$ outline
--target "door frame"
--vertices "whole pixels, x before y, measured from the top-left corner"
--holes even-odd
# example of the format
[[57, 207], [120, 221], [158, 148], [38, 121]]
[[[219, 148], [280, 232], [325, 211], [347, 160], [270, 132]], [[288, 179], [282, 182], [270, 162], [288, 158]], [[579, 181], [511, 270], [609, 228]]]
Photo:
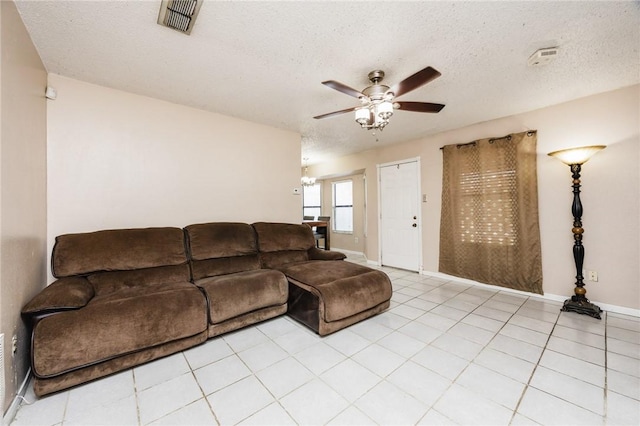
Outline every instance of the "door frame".
[[417, 272], [422, 275], [423, 271], [423, 242], [422, 229], [421, 176], [421, 160], [419, 156], [401, 160], [379, 164], [376, 165], [377, 176], [378, 208], [377, 216], [378, 240], [378, 266], [384, 266], [382, 262], [382, 213], [381, 208], [382, 204], [381, 177], [381, 168], [415, 162], [417, 169], [416, 183], [417, 189], [416, 199], [418, 207], [417, 220], [419, 234], [418, 243], [418, 268]]

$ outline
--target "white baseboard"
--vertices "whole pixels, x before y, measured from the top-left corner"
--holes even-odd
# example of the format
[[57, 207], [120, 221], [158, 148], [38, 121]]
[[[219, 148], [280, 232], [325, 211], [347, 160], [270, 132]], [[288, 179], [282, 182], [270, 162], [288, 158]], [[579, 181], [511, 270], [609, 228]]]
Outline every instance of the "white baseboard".
[[342, 252], [346, 254], [356, 255], [363, 256], [365, 259], [367, 264], [375, 266], [379, 266], [379, 262], [371, 260], [366, 257], [363, 252], [359, 252], [345, 249], [337, 248], [333, 248], [330, 250], [335, 251]]
[[17, 393], [9, 407], [7, 411], [4, 415], [2, 419], [2, 425], [10, 425], [13, 421], [26, 392], [31, 376], [31, 368], [29, 367], [25, 377]]
[[332, 247], [330, 251], [334, 251], [341, 252], [346, 254], [359, 255], [364, 257], [364, 253], [345, 249]]
[[[531, 293], [482, 283], [472, 280], [454, 276], [438, 272], [424, 271], [421, 273], [425, 275], [471, 285], [508, 292], [531, 297], [563, 303], [568, 297], [568, 296], [549, 294], [540, 295], [535, 293]], [[640, 317], [640, 309], [636, 309], [607, 304], [595, 301], [590, 301], [595, 304], [605, 311], [637, 317]]]

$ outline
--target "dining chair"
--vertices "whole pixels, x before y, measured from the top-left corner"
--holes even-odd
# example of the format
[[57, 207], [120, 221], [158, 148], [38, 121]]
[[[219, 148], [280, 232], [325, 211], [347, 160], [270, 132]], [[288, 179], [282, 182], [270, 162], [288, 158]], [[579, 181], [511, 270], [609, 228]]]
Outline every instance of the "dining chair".
[[303, 220], [314, 220], [314, 216], [303, 216]]
[[322, 239], [324, 240], [324, 248], [326, 249], [327, 246], [326, 241], [327, 233], [330, 232], [330, 216], [318, 216], [318, 221], [322, 221], [327, 222], [327, 227], [316, 227], [314, 231], [314, 236], [316, 243], [316, 247], [319, 248], [319, 240]]

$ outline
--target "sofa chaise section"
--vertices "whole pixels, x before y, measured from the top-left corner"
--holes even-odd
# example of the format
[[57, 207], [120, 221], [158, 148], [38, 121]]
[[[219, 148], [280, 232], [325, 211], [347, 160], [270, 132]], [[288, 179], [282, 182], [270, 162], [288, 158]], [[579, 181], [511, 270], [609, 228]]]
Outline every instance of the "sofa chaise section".
[[32, 320], [32, 368], [35, 379], [35, 391], [37, 395], [43, 395], [122, 370], [193, 346], [207, 340], [207, 308], [205, 296], [191, 281], [183, 230], [176, 228], [148, 228], [99, 231], [91, 233], [62, 235], [56, 238], [52, 256], [52, 271], [57, 280], [41, 292], [23, 308], [23, 314]]
[[389, 307], [392, 294], [391, 282], [384, 272], [367, 267], [344, 261], [345, 255], [341, 253], [321, 250], [315, 247], [315, 240], [311, 228], [306, 225], [261, 222], [253, 224], [257, 234], [262, 266], [282, 271], [287, 277], [289, 284], [288, 315], [307, 326], [322, 336], [329, 334], [356, 323], [383, 311]]
[[208, 315], [209, 319], [208, 337], [215, 336], [284, 314], [287, 310], [288, 288], [287, 279], [282, 272], [270, 269], [261, 269], [255, 231], [251, 225], [243, 223], [227, 223], [221, 222], [191, 225], [185, 228], [190, 251], [191, 264], [194, 283], [203, 290], [209, 303]]

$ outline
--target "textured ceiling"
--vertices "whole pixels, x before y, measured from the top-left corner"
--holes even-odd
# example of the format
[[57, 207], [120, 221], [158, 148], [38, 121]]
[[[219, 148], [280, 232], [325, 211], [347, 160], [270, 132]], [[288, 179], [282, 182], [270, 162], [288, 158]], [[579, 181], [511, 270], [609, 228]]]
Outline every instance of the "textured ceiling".
[[[303, 156], [313, 163], [380, 145], [401, 142], [630, 85], [640, 82], [640, 2], [559, 2], [553, 1], [459, 2], [455, 1], [413, 2], [205, 1], [190, 37], [156, 24], [160, 1], [16, 1], [18, 9], [48, 71], [84, 81], [241, 118], [301, 133]], [[313, 116], [358, 105], [358, 100], [321, 85], [322, 80], [336, 80], [361, 91], [368, 84], [367, 73], [377, 68], [386, 71], [385, 84], [392, 85], [428, 65], [440, 71], [443, 76], [399, 99], [447, 104], [440, 114], [423, 114], [397, 110], [388, 127], [376, 138], [355, 123], [351, 113], [316, 121]], [[556, 60], [545, 67], [527, 67], [527, 58], [539, 48], [556, 46], [561, 50]]]

